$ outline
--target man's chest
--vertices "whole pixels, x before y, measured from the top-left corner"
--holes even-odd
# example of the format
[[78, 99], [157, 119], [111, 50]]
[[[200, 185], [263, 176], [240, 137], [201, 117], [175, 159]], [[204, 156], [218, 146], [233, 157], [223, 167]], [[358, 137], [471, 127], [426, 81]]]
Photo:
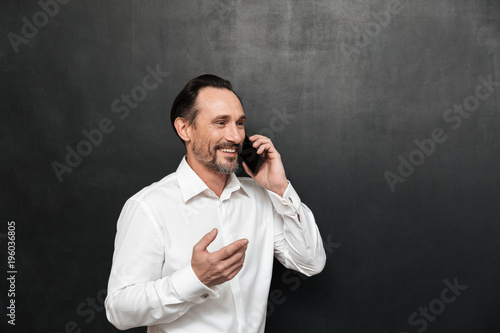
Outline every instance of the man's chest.
[[250, 241], [246, 253], [246, 262], [259, 262], [262, 256], [272, 256], [274, 243], [274, 232], [273, 209], [270, 203], [256, 201], [246, 197], [235, 200], [220, 200], [216, 198], [204, 198], [194, 197], [186, 203], [182, 202], [173, 203], [169, 202], [159, 206], [156, 211], [152, 212], [158, 222], [164, 241], [164, 253], [165, 257], [163, 273], [167, 275], [186, 266], [191, 260], [193, 246], [206, 234], [216, 227], [218, 232], [216, 239], [206, 248], [210, 252], [214, 252], [235, 241], [245, 238]]

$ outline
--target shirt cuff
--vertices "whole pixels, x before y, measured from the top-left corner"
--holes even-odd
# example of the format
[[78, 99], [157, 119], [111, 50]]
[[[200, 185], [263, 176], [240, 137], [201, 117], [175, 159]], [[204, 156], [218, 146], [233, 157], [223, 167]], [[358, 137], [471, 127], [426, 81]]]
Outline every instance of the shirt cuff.
[[300, 198], [294, 189], [290, 182], [288, 182], [288, 185], [282, 197], [275, 193], [271, 191], [267, 190], [269, 196], [277, 213], [281, 215], [292, 216], [297, 216], [298, 212], [301, 202]]
[[199, 304], [210, 298], [219, 298], [218, 287], [211, 288], [206, 286], [198, 279], [196, 275], [192, 269], [191, 265], [190, 265], [178, 271], [174, 272], [171, 276], [171, 282], [173, 287], [179, 298], [185, 301], [194, 303]]

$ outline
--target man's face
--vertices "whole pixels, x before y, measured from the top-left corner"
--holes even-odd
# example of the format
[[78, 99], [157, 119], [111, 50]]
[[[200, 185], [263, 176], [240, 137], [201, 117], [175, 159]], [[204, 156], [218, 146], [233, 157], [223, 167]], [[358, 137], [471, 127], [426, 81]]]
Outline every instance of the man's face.
[[196, 102], [196, 106], [199, 110], [195, 120], [195, 124], [191, 126], [191, 141], [189, 145], [191, 151], [197, 162], [212, 171], [227, 174], [235, 172], [238, 168], [237, 158], [245, 135], [244, 122], [245, 124], [245, 116], [240, 102], [234, 93], [226, 89], [220, 89], [209, 87], [200, 90]]

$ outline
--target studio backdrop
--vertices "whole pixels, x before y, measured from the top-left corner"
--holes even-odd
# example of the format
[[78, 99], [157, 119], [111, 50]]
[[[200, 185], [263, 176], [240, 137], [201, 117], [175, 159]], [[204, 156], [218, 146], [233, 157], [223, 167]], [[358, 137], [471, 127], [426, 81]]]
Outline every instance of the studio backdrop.
[[[329, 332], [411, 333], [416, 332], [499, 333], [500, 271], [500, 2], [493, 0], [361, 0], [279, 1], [45, 0], [2, 1], [0, 5], [0, 92], [1, 202], [0, 250], [2, 261], [1, 332], [118, 332], [107, 320], [103, 306], [112, 259], [117, 218], [127, 198], [175, 170], [186, 150], [170, 126], [169, 114], [173, 100], [189, 79], [208, 72], [230, 80], [244, 107], [247, 133], [270, 136], [281, 155], [289, 178], [305, 204], [314, 212], [328, 258], [324, 271], [311, 279], [275, 265], [268, 305], [266, 332]], [[129, 332], [146, 332], [143, 327]]]

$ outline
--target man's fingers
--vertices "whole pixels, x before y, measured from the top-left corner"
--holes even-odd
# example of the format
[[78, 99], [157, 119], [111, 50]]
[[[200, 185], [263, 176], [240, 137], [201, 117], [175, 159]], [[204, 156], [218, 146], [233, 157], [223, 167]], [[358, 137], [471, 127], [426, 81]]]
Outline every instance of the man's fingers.
[[250, 142], [251, 141], [254, 142], [258, 140], [263, 139], [263, 140], [268, 139], [269, 141], [269, 138], [262, 135], [256, 134], [255, 134], [249, 137]]
[[[212, 232], [206, 235], [194, 246], [193, 251], [192, 264], [193, 270], [200, 281], [207, 286], [211, 286], [223, 283], [233, 278], [243, 267], [248, 241], [247, 239], [241, 239], [230, 244], [216, 252], [210, 253], [205, 248], [211, 243], [217, 234], [215, 228]], [[205, 251], [204, 255], [199, 251]]]
[[235, 254], [238, 250], [246, 251], [246, 247], [248, 243], [248, 239], [241, 239], [230, 244], [213, 253], [214, 254], [216, 255], [219, 260], [224, 260], [230, 257]]
[[214, 241], [217, 235], [217, 230], [215, 227], [212, 231], [203, 236], [201, 240], [193, 247], [194, 251], [205, 251], [208, 246]]
[[252, 146], [257, 149], [257, 154], [262, 154], [265, 152], [273, 153], [276, 151], [274, 146], [272, 142], [269, 138], [259, 135], [254, 135], [248, 139], [254, 142], [252, 142]]
[[264, 152], [268, 152], [273, 148], [272, 144], [268, 143], [263, 143], [258, 147], [257, 152], [257, 154], [263, 154]]
[[[243, 261], [237, 265], [235, 265], [230, 268], [230, 272], [227, 275], [228, 280], [230, 280], [234, 278], [237, 274], [243, 267]], [[243, 256], [242, 261], [244, 258]]]
[[244, 263], [245, 258], [246, 246], [245, 246], [241, 248], [231, 256], [228, 258], [222, 261], [224, 268], [225, 274], [228, 279], [232, 279], [242, 268]]

